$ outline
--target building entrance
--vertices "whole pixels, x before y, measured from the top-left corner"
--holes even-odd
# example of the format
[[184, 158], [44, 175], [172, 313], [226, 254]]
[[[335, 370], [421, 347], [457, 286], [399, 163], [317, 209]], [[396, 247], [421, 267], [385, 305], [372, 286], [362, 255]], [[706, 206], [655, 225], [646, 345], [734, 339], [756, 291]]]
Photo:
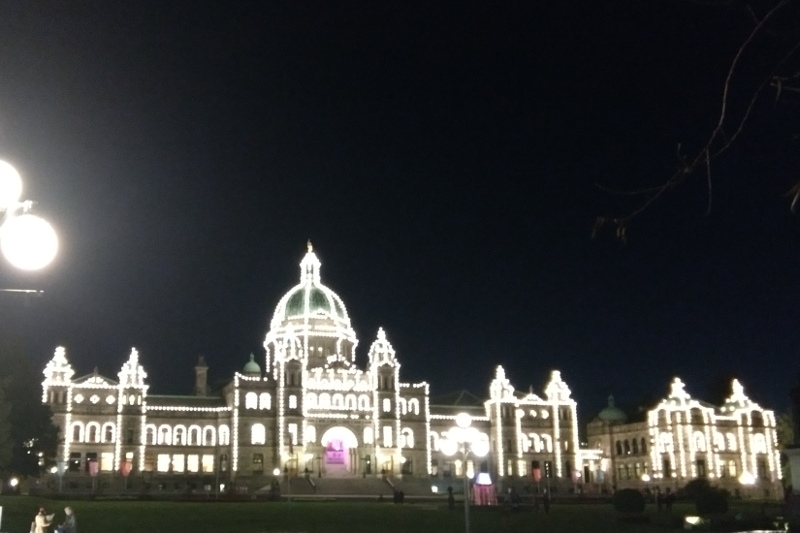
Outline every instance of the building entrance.
[[324, 449], [323, 456], [324, 471], [326, 476], [344, 476], [356, 474], [357, 463], [356, 456], [358, 444], [356, 436], [350, 429], [340, 426], [336, 426], [328, 429], [322, 436], [321, 443]]

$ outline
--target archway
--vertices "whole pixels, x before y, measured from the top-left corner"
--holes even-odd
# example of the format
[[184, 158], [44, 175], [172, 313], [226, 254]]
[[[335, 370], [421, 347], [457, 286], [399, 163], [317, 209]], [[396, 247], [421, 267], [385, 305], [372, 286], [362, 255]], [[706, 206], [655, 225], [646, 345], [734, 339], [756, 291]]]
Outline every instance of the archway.
[[322, 436], [320, 442], [324, 450], [323, 454], [326, 474], [330, 476], [345, 475], [355, 473], [356, 459], [358, 441], [356, 436], [353, 431], [345, 427], [339, 426], [335, 426], [326, 430]]

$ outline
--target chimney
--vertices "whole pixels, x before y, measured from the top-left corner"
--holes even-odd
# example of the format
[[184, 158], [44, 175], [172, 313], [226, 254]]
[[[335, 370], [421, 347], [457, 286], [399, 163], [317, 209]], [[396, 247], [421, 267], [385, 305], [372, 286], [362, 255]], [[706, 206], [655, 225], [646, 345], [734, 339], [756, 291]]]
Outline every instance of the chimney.
[[200, 396], [206, 396], [208, 393], [208, 384], [207, 377], [208, 367], [203, 356], [200, 356], [198, 363], [195, 367], [195, 395]]

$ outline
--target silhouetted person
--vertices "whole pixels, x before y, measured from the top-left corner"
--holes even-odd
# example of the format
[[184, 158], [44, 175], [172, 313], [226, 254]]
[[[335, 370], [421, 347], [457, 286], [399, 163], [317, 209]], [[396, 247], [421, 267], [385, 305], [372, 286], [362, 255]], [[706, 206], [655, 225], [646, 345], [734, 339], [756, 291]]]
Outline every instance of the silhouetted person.
[[666, 488], [666, 494], [664, 498], [664, 502], [666, 507], [667, 512], [671, 512], [673, 503], [674, 503], [675, 499], [675, 495], [672, 493], [670, 488]]

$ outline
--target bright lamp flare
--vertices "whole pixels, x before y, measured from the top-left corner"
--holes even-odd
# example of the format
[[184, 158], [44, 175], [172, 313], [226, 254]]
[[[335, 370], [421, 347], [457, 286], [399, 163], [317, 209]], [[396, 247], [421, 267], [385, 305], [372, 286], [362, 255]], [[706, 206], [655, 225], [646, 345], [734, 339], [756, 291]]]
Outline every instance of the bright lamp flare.
[[0, 248], [3, 254], [10, 263], [21, 270], [38, 270], [48, 265], [54, 258], [58, 250], [58, 238], [52, 226], [45, 220], [30, 214], [26, 214], [10, 218], [0, 229]]
[[4, 161], [0, 160], [0, 210], [4, 210], [9, 208], [18, 202], [22, 192], [22, 181], [20, 175], [12, 165]]

